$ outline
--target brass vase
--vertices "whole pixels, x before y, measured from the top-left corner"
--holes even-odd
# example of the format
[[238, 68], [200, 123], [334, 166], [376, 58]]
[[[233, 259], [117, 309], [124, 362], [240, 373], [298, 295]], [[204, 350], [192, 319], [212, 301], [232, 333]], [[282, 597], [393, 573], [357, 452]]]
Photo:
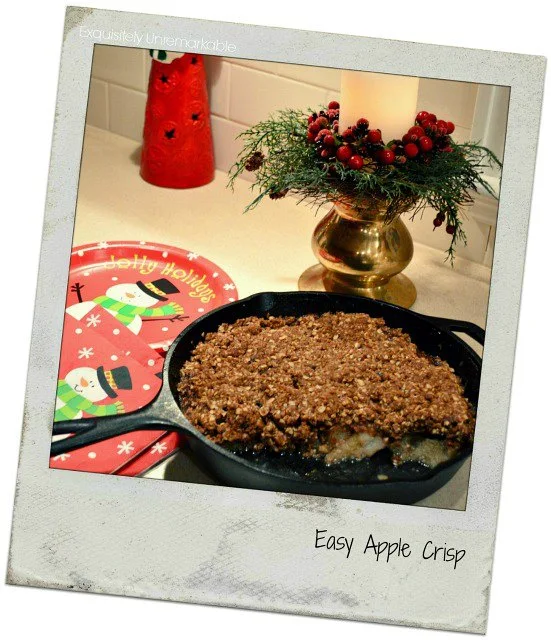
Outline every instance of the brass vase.
[[401, 273], [411, 261], [413, 254], [413, 244], [411, 235], [399, 215], [411, 205], [401, 210], [395, 210], [389, 215], [388, 201], [373, 199], [358, 208], [338, 201], [317, 226], [312, 236], [312, 249], [320, 264], [311, 267], [302, 274], [299, 281], [299, 290], [317, 290], [358, 295], [378, 299], [408, 308], [416, 301], [416, 289], [411, 280]]

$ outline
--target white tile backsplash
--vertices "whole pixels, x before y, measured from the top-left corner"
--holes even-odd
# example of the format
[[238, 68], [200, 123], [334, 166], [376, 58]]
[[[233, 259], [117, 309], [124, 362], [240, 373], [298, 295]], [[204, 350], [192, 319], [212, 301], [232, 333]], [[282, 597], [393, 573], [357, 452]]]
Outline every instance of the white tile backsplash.
[[90, 83], [90, 87], [87, 111], [87, 123], [102, 129], [109, 129], [108, 94], [108, 83], [92, 78]]
[[326, 90], [282, 77], [237, 65], [233, 65], [231, 72], [230, 101], [229, 119], [249, 126], [266, 119], [280, 109], [289, 108], [316, 108], [325, 102]]
[[467, 142], [472, 139], [471, 136], [471, 132], [470, 128], [460, 126], [456, 126], [455, 130], [453, 134], [453, 138], [456, 142], [461, 144]]
[[226, 58], [232, 64], [244, 66], [295, 80], [305, 84], [340, 91], [340, 79], [341, 73], [339, 69], [335, 69], [291, 64], [248, 60], [241, 60], [233, 58]]
[[272, 62], [266, 61], [248, 60], [235, 58], [224, 58], [231, 64], [237, 66], [243, 66], [255, 69], [276, 75], [277, 75], [280, 67], [281, 63]]
[[92, 77], [108, 82], [145, 92], [147, 88], [145, 66], [146, 68], [146, 55], [148, 60], [147, 68], [149, 68], [149, 55], [147, 50], [125, 47], [102, 45], [95, 45], [94, 50]]
[[[407, 214], [402, 217], [412, 236], [414, 241], [445, 251], [449, 246], [451, 237], [446, 233], [444, 224], [435, 230], [432, 223], [437, 212], [428, 207], [423, 213], [422, 218], [419, 214], [413, 221], [409, 220]], [[459, 241], [455, 249], [458, 256], [480, 263], [484, 262], [491, 230], [490, 226], [479, 221], [472, 216], [468, 216], [468, 211], [462, 221], [463, 227], [468, 239], [466, 247]]]
[[338, 91], [340, 90], [341, 75], [341, 71], [338, 69], [286, 64], [280, 63], [280, 75], [300, 81], [309, 84]]
[[419, 83], [418, 105], [419, 109], [423, 109], [434, 113], [441, 119], [453, 121], [458, 126], [471, 130], [477, 92], [477, 85], [471, 83], [439, 80], [424, 78]]
[[237, 139], [237, 136], [247, 129], [246, 127], [215, 115], [211, 115], [211, 120], [216, 166], [219, 170], [228, 171], [235, 162], [238, 155], [242, 147], [242, 141]]
[[109, 90], [109, 127], [111, 131], [128, 138], [141, 142], [142, 140], [146, 101], [146, 94], [144, 93], [116, 85], [110, 85]]
[[[208, 86], [216, 167], [226, 172], [233, 165], [242, 145], [236, 138], [246, 127], [266, 118], [279, 109], [290, 107], [305, 109], [339, 99], [340, 70], [334, 69], [210, 56], [204, 56]], [[88, 123], [138, 141], [142, 141], [142, 134], [150, 60], [147, 50], [100, 45], [95, 46], [87, 118]], [[440, 118], [453, 121], [456, 125], [454, 137], [459, 143], [471, 139], [471, 130], [477, 94], [477, 85], [466, 83], [422, 78], [420, 82], [418, 108], [434, 112]], [[468, 247], [458, 247], [457, 255], [487, 265], [491, 265], [494, 226], [474, 216], [468, 216], [464, 223], [468, 238]], [[444, 250], [449, 245], [449, 237], [443, 228], [432, 231], [433, 211], [427, 210], [422, 218], [411, 222], [404, 219], [415, 241]]]
[[209, 97], [209, 101], [211, 113], [229, 119], [230, 89], [231, 64], [220, 58], [210, 56], [205, 58], [205, 64]]

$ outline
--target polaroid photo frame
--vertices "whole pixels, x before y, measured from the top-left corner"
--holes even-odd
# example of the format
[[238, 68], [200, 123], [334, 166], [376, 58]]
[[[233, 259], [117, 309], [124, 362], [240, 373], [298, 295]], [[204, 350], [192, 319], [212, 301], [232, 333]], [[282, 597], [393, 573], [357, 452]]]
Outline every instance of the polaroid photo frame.
[[[522, 278], [546, 59], [540, 57], [301, 31], [70, 7], [67, 11], [26, 396], [26, 403], [8, 572], [8, 583], [389, 623], [481, 633], [485, 632]], [[182, 483], [65, 471], [48, 467], [54, 404], [87, 105], [94, 44], [151, 48], [150, 40], [159, 48], [229, 57], [452, 80], [510, 87], [510, 97], [475, 441], [465, 511]], [[158, 555], [161, 546], [170, 547], [172, 554]]]

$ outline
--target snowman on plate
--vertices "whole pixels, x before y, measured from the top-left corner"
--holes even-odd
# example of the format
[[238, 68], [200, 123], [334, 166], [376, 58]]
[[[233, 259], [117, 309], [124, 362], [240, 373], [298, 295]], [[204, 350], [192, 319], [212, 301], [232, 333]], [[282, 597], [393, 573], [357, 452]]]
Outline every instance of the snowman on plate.
[[132, 382], [129, 370], [125, 365], [108, 370], [101, 366], [96, 369], [89, 367], [78, 367], [68, 372], [63, 380], [58, 381], [54, 422], [81, 419], [84, 413], [92, 416], [99, 417], [124, 413], [124, 404], [119, 400], [109, 404], [96, 404], [108, 398], [117, 399], [119, 390], [132, 390]]
[[166, 302], [170, 294], [179, 293], [179, 289], [165, 277], [151, 282], [120, 283], [110, 287], [104, 295], [97, 297], [92, 301], [84, 301], [68, 307], [66, 311], [77, 320], [81, 320], [85, 316], [97, 305], [101, 306], [135, 334], [139, 333], [142, 326], [142, 318], [159, 318], [181, 314], [184, 310], [179, 304], [172, 302], [165, 305], [154, 307], [160, 302]]

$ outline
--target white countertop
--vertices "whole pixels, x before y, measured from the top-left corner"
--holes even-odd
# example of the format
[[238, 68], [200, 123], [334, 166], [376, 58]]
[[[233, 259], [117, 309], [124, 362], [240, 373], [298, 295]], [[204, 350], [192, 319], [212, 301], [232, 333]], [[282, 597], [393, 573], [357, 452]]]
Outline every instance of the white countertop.
[[[260, 291], [277, 291], [296, 290], [300, 273], [316, 262], [309, 245], [312, 231], [322, 215], [290, 198], [262, 203], [252, 212], [243, 215], [243, 210], [252, 198], [249, 181], [239, 180], [233, 193], [227, 187], [227, 174], [217, 170], [214, 182], [202, 187], [185, 190], [164, 189], [146, 183], [139, 177], [139, 146], [137, 142], [88, 126], [85, 137], [73, 245], [112, 240], [142, 240], [178, 246], [199, 253], [224, 269], [234, 281], [241, 298]], [[490, 268], [458, 258], [453, 269], [445, 262], [443, 251], [416, 244], [413, 260], [405, 272], [415, 283], [418, 294], [413, 309], [421, 313], [471, 321], [485, 327], [490, 278]], [[147, 473], [147, 477], [213, 483], [208, 476], [193, 463], [187, 452], [179, 452]], [[466, 462], [453, 479], [437, 492], [419, 504], [432, 507], [464, 509], [469, 467]], [[478, 344], [466, 340], [479, 351]]]

